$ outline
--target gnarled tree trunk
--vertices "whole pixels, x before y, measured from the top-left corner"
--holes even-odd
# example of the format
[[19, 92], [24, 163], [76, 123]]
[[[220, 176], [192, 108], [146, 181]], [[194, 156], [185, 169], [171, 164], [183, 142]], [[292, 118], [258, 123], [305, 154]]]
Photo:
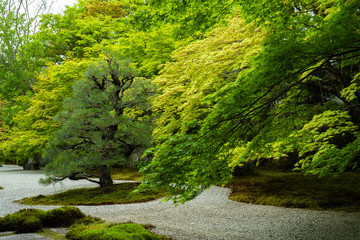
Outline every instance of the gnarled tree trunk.
[[104, 187], [112, 186], [113, 184], [113, 183], [110, 172], [110, 167], [109, 167], [105, 165], [101, 165], [100, 168], [100, 184], [101, 188], [106, 188]]

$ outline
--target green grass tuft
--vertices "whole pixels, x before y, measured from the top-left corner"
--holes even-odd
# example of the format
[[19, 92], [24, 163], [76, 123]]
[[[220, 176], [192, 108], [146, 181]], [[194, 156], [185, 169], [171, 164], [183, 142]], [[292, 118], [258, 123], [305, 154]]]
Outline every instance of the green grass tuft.
[[166, 194], [160, 191], [149, 191], [136, 193], [132, 193], [139, 184], [140, 183], [121, 183], [105, 188], [86, 188], [70, 190], [65, 192], [52, 195], [40, 195], [35, 197], [25, 198], [19, 201], [20, 203], [28, 205], [94, 205], [117, 204], [133, 203], [144, 202], [154, 200], [165, 196]]
[[258, 175], [251, 176], [234, 177], [228, 185], [232, 190], [230, 198], [235, 201], [264, 205], [269, 205], [285, 207], [305, 208], [319, 210], [332, 210], [355, 211], [360, 211], [360, 185], [358, 184], [360, 180], [360, 173], [356, 172], [351, 172], [334, 175], [321, 178], [311, 175], [303, 175], [299, 173], [284, 173], [268, 171], [258, 171]]

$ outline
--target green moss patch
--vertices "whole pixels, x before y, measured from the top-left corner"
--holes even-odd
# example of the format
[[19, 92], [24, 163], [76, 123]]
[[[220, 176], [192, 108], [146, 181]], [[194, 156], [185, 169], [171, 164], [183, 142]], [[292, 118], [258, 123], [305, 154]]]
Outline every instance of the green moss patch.
[[133, 223], [115, 224], [101, 223], [86, 225], [81, 224], [77, 224], [71, 227], [69, 231], [66, 235], [67, 239], [76, 240], [91, 240], [95, 239], [102, 240], [108, 239], [115, 240], [136, 240], [140, 239], [155, 240], [164, 240], [169, 238], [153, 234], [147, 230], [143, 226]]
[[42, 231], [43, 227], [67, 227], [73, 224], [78, 220], [86, 217], [78, 208], [74, 207], [63, 207], [47, 211], [35, 209], [24, 209], [12, 214], [9, 214], [1, 218], [0, 219], [0, 232], [12, 231], [16, 231], [18, 233], [26, 233]]
[[70, 190], [63, 193], [52, 195], [40, 195], [35, 197], [27, 198], [21, 200], [18, 202], [28, 205], [94, 205], [117, 204], [144, 202], [154, 200], [165, 196], [166, 194], [160, 191], [149, 191], [134, 193], [132, 193], [140, 183], [121, 183], [123, 184], [118, 184], [105, 188], [86, 188]]
[[56, 232], [51, 230], [52, 229], [46, 228], [41, 232], [36, 234], [42, 235], [43, 237], [55, 240], [65, 240], [66, 238], [66, 234]]
[[337, 176], [329, 176], [321, 178], [310, 175], [305, 176], [299, 173], [283, 173], [267, 171], [259, 171], [257, 175], [251, 176], [234, 177], [228, 185], [232, 190], [230, 199], [236, 201], [264, 205], [269, 205], [287, 207], [306, 208], [320, 210], [333, 210], [360, 211], [360, 185], [358, 184], [360, 180], [360, 173], [356, 172], [351, 172], [340, 174]]
[[125, 168], [113, 168], [112, 167], [111, 172], [112, 179], [117, 180], [125, 180], [140, 181], [138, 182], [142, 181], [143, 177], [143, 176], [137, 169]]
[[42, 231], [43, 229], [42, 221], [38, 218], [34, 216], [31, 216], [27, 217], [20, 218], [16, 225], [16, 233], [30, 233]]

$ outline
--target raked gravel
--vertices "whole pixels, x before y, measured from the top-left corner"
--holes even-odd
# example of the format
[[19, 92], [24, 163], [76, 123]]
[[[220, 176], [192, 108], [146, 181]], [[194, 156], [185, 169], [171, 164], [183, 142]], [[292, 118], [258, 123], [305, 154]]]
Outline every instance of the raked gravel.
[[[293, 209], [269, 206], [262, 206], [235, 202], [228, 199], [230, 193], [229, 189], [214, 186], [200, 195], [195, 199], [177, 207], [169, 202], [154, 201], [145, 203], [96, 206], [78, 206], [84, 213], [113, 222], [125, 222], [130, 221], [142, 224], [151, 224], [157, 227], [153, 231], [159, 234], [168, 236], [174, 239], [184, 240], [209, 239], [214, 240], [229, 239], [256, 239], [304, 239], [329, 240], [333, 239], [360, 240], [360, 213], [354, 213], [327, 211], [315, 211], [300, 209]], [[38, 179], [44, 176], [43, 171], [24, 171], [16, 166], [5, 165], [0, 168], [0, 186], [5, 187], [0, 192], [0, 217], [24, 208], [36, 208], [48, 210], [59, 206], [27, 206], [12, 202], [27, 197], [42, 194], [52, 194], [75, 188], [88, 187], [97, 185], [84, 181], [65, 181], [61, 184], [45, 187], [38, 184]]]

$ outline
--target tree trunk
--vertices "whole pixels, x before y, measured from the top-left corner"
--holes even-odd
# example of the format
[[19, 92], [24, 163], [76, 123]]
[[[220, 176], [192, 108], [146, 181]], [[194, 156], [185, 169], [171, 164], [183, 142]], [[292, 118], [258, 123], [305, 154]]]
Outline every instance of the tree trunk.
[[113, 184], [112, 177], [111, 179], [110, 169], [109, 167], [105, 165], [101, 165], [100, 168], [100, 184], [101, 188], [106, 188], [104, 187], [112, 186]]

